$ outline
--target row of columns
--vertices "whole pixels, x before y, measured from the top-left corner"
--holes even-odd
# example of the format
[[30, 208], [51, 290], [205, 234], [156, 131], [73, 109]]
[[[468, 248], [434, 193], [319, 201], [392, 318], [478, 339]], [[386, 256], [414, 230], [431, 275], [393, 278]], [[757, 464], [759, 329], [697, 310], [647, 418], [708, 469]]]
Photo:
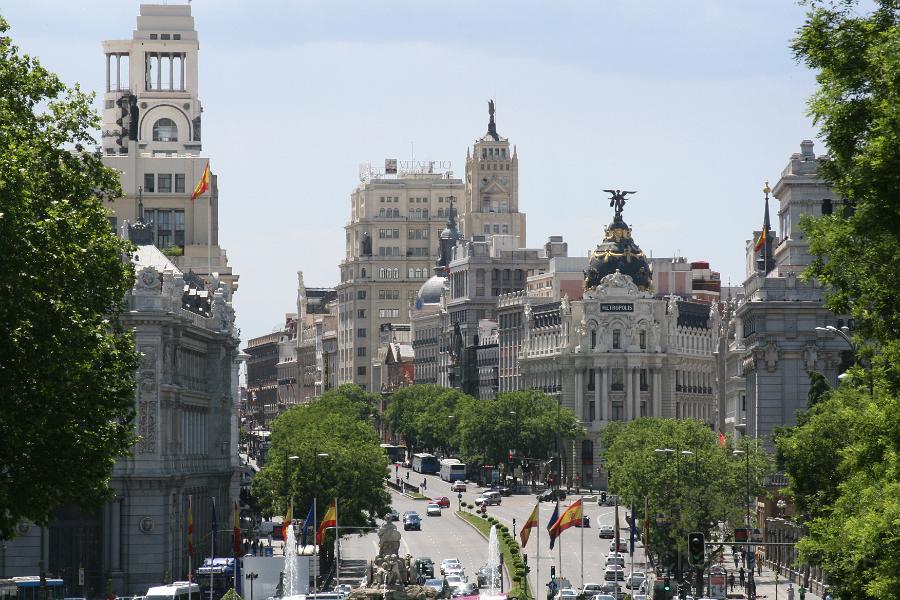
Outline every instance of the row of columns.
[[[121, 66], [121, 58], [130, 56], [126, 53], [113, 53], [111, 54], [106, 54], [106, 91], [119, 91], [128, 88], [128, 82], [125, 83], [125, 88], [122, 87]], [[111, 65], [113, 56], [115, 59], [115, 88], [111, 88]]]
[[[163, 59], [168, 59], [169, 67], [169, 79], [167, 91], [184, 91], [185, 89], [185, 54], [181, 53], [146, 53], [146, 78], [147, 90], [150, 91], [152, 86], [150, 78], [151, 66], [152, 61], [155, 59], [157, 63], [156, 76], [156, 87], [151, 89], [154, 91], [162, 90], [162, 81]], [[176, 90], [174, 82], [174, 64], [176, 59], [179, 59], [180, 71], [180, 75], [179, 86]]]
[[[593, 422], [612, 420], [612, 404], [609, 396], [610, 386], [609, 370], [613, 367], [593, 367], [594, 375], [594, 400], [595, 410]], [[625, 367], [624, 388], [625, 396], [624, 400], [625, 420], [629, 421], [640, 417], [641, 396], [640, 385], [640, 368], [636, 367]], [[660, 369], [648, 369], [649, 379], [650, 397], [647, 402], [648, 416], [662, 417], [661, 397], [662, 375]], [[579, 368], [575, 369], [575, 413], [584, 422], [589, 422], [590, 415], [585, 411], [585, 380], [590, 369]]]

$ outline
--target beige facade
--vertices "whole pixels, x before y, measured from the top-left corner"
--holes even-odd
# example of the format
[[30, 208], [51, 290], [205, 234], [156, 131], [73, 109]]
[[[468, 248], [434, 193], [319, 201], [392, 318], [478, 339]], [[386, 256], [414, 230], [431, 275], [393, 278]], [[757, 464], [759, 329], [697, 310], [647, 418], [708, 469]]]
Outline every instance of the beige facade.
[[218, 240], [218, 188], [215, 175], [211, 176], [209, 191], [192, 202], [191, 195], [210, 158], [201, 156], [201, 104], [198, 98], [198, 38], [189, 6], [142, 5], [132, 40], [103, 41], [106, 73], [101, 139], [104, 164], [120, 172], [124, 196], [110, 203], [112, 225], [117, 228], [138, 218], [138, 198], [142, 198], [145, 218], [153, 223], [153, 243], [167, 254], [180, 270], [206, 276], [211, 272], [218, 273], [229, 295], [237, 288], [238, 275], [233, 274]]
[[406, 173], [393, 178], [386, 177], [361, 183], [351, 195], [351, 220], [346, 226], [346, 257], [340, 266], [341, 281], [338, 287], [338, 350], [337, 383], [355, 383], [369, 390], [378, 390], [382, 381], [376, 364], [380, 327], [388, 323], [408, 322], [408, 308], [423, 283], [431, 277], [438, 250], [439, 233], [443, 229], [451, 203], [458, 201], [464, 192], [462, 181], [440, 173]]

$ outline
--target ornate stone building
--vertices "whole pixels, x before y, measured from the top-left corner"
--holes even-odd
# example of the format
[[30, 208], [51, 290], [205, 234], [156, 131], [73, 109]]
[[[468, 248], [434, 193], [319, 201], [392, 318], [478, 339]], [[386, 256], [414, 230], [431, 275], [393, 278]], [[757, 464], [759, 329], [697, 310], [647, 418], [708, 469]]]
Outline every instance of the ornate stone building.
[[[659, 298], [654, 295], [649, 261], [632, 238], [632, 230], [622, 219], [620, 206], [602, 241], [591, 255], [584, 281], [583, 299], [572, 302], [567, 296], [548, 302], [519, 296], [501, 299], [500, 352], [502, 390], [519, 376], [524, 387], [534, 387], [556, 396], [561, 404], [575, 412], [588, 434], [564, 450], [562, 481], [602, 484], [606, 475], [599, 470], [599, 434], [608, 423], [648, 416], [698, 419], [712, 425], [715, 417], [715, 369], [713, 354], [719, 317], [715, 305], [673, 297]], [[504, 360], [505, 344], [518, 344], [518, 375]]]

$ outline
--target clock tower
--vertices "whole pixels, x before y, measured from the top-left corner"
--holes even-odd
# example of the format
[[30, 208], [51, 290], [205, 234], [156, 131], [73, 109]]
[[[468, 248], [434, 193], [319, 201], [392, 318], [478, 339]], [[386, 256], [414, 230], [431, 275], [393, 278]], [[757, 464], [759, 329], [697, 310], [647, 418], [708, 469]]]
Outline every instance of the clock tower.
[[513, 248], [524, 248], [526, 244], [526, 225], [525, 214], [518, 211], [518, 160], [515, 147], [510, 151], [509, 140], [497, 134], [494, 103], [492, 99], [489, 104], [489, 120], [487, 133], [475, 141], [472, 151], [467, 151], [464, 206], [462, 211], [461, 230], [464, 237], [470, 240], [474, 235], [493, 236], [510, 236], [510, 243]]

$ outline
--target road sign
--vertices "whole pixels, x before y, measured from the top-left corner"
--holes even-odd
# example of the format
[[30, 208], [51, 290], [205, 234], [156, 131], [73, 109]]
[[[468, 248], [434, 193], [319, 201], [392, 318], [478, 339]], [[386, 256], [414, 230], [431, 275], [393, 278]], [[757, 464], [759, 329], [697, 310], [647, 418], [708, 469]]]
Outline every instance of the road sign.
[[462, 493], [460, 492], [459, 491], [457, 495], [458, 499], [461, 499], [462, 497]]

